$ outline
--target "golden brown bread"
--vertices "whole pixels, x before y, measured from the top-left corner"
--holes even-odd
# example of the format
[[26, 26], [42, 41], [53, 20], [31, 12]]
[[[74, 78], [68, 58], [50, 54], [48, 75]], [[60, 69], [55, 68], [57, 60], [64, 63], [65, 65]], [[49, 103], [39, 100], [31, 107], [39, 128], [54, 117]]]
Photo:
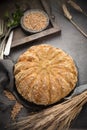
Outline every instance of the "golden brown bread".
[[38, 45], [30, 47], [26, 52], [19, 57], [18, 61], [15, 65], [14, 71], [16, 87], [18, 92], [27, 100], [30, 102], [32, 102], [39, 105], [47, 105], [52, 104], [58, 101], [68, 95], [74, 88], [76, 84], [77, 80], [77, 70], [74, 63], [73, 59], [66, 53], [62, 50], [58, 48], [56, 48], [50, 45], [44, 44], [40, 44], [42, 45]]

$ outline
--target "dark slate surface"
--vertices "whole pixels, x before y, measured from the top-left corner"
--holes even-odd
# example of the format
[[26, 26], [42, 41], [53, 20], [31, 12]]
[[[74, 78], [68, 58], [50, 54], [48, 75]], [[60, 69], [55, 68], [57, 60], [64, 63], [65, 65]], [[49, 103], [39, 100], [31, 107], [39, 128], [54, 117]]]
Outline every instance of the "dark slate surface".
[[[58, 0], [49, 0], [49, 3], [51, 3], [52, 10], [55, 15], [58, 26], [60, 26], [61, 30], [61, 35], [52, 36], [48, 38], [43, 38], [45, 39], [38, 40], [35, 42], [29, 43], [29, 44], [18, 47], [11, 49], [11, 53], [10, 55], [13, 61], [14, 59], [15, 63], [19, 55], [25, 51], [26, 51], [27, 48], [33, 45], [35, 45], [43, 43], [50, 44], [54, 46], [62, 49], [72, 56], [75, 61], [76, 64], [78, 69], [79, 74], [79, 78], [78, 85], [84, 84], [87, 83], [87, 38], [84, 37], [69, 21], [63, 16], [59, 6], [58, 5]], [[87, 105], [85, 104], [81, 112], [76, 119], [72, 122], [71, 126], [72, 130], [76, 129], [77, 130], [83, 129], [87, 130]], [[78, 12], [74, 10], [69, 7], [71, 12], [73, 16], [74, 21], [79, 25], [81, 26], [83, 30], [87, 33], [87, 17]], [[7, 108], [3, 111], [1, 112], [0, 110], [0, 130], [4, 130], [4, 126], [7, 124], [11, 121], [10, 116], [11, 104], [10, 107]], [[77, 0], [77, 2], [87, 13], [87, 1], [85, 0]], [[22, 116], [26, 116], [29, 111], [24, 108], [21, 112], [20, 111], [19, 117]], [[4, 9], [4, 4], [6, 8], [7, 1], [6, 0], [2, 2], [1, 1], [0, 7]], [[9, 3], [14, 2], [13, 0], [8, 0]]]

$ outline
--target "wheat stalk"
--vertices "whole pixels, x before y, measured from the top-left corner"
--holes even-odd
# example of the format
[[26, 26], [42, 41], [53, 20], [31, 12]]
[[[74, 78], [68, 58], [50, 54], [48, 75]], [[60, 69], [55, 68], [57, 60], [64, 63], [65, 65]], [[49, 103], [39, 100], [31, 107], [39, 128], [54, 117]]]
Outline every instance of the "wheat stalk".
[[34, 130], [45, 130], [43, 129], [50, 130], [68, 130], [68, 129], [70, 126], [71, 121], [79, 114], [81, 110], [83, 105], [87, 102], [87, 91], [86, 91], [81, 94], [72, 98], [73, 99], [70, 99], [64, 102], [54, 106], [41, 111], [42, 112], [39, 112], [30, 116], [25, 117], [12, 124], [10, 127], [10, 129], [15, 130], [15, 129], [20, 130], [27, 130], [25, 129]]
[[62, 4], [62, 7], [65, 17], [77, 28], [83, 35], [84, 36], [87, 38], [87, 34], [74, 22], [72, 18], [72, 16], [69, 11], [66, 5], [67, 4]]
[[68, 3], [69, 5], [70, 3], [70, 7], [71, 6], [76, 10], [79, 12], [83, 13], [86, 17], [87, 15], [78, 4], [71, 0], [69, 0]]

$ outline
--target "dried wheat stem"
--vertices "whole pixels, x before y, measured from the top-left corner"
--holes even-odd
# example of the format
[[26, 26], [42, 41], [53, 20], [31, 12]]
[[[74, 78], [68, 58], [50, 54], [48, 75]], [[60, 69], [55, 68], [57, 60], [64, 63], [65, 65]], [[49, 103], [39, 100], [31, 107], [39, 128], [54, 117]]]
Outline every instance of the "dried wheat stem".
[[77, 25], [72, 19], [71, 22], [83, 35], [84, 36], [87, 38], [87, 34], [78, 26]]
[[68, 20], [71, 20], [72, 18], [72, 16], [68, 10], [65, 4], [62, 4], [62, 8], [65, 16]]
[[87, 35], [76, 23], [72, 20], [72, 16], [67, 8], [68, 7], [64, 4], [63, 3], [62, 8], [65, 16], [77, 29], [77, 30], [81, 31], [79, 32], [83, 34], [83, 37], [84, 35], [87, 39]]
[[76, 10], [82, 13], [83, 11], [80, 6], [75, 3], [74, 1], [70, 0], [68, 2], [68, 4], [69, 4]]
[[68, 3], [69, 5], [70, 3], [70, 7], [71, 6], [76, 10], [79, 12], [83, 13], [86, 17], [87, 15], [78, 4], [71, 0], [69, 0]]
[[46, 109], [41, 112], [38, 113], [24, 118], [25, 119], [20, 120], [12, 125], [13, 130], [14, 129], [17, 128], [19, 130], [27, 130], [25, 129], [34, 130], [38, 130], [36, 129], [41, 130], [45, 129], [47, 130], [54, 129], [63, 130], [61, 129], [67, 130], [65, 129], [69, 128], [71, 122], [78, 114], [81, 110], [83, 105], [87, 102], [87, 91], [86, 91], [81, 94], [75, 97], [74, 97], [71, 99], [60, 104], [54, 106], [50, 108]]

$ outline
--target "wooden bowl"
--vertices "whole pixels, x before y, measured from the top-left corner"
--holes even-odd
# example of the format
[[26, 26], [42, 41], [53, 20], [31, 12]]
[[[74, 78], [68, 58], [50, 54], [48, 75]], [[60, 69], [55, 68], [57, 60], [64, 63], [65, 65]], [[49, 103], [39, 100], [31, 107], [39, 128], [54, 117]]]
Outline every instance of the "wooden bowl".
[[45, 14], [45, 11], [38, 9], [32, 9], [27, 11], [26, 11], [21, 19], [21, 26], [23, 29], [24, 30], [27, 32], [31, 33], [35, 33], [40, 32], [44, 30], [48, 27], [49, 23], [49, 18], [47, 14], [46, 12]]

